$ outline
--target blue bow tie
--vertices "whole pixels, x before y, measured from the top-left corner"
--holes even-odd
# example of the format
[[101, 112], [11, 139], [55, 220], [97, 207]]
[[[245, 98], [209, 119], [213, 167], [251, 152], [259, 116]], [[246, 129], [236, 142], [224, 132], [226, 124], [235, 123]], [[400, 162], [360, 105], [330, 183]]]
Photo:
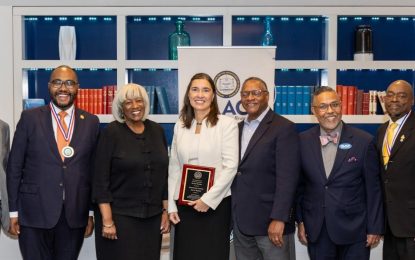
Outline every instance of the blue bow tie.
[[322, 146], [326, 146], [329, 142], [334, 142], [332, 143], [337, 144], [338, 142], [338, 140], [339, 134], [337, 133], [329, 135], [323, 135], [319, 137], [320, 139], [321, 144]]

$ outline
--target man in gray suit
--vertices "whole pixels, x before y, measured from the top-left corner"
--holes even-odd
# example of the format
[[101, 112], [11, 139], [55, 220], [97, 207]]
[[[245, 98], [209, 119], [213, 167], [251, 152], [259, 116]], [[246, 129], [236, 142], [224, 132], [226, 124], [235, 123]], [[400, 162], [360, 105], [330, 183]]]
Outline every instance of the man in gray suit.
[[6, 179], [5, 170], [7, 165], [7, 161], [10, 148], [9, 125], [0, 119], [0, 216], [1, 224], [6, 232], [9, 228], [9, 221], [8, 204], [8, 200], [6, 186]]

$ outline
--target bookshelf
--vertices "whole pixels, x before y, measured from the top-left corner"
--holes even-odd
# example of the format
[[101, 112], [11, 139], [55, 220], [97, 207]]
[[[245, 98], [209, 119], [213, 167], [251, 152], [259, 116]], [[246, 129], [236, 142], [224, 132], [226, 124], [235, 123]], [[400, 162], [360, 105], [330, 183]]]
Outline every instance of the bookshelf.
[[[48, 70], [64, 63], [83, 71], [85, 75], [80, 79], [81, 87], [100, 87], [104, 85], [116, 84], [120, 85], [130, 82], [166, 87], [169, 96], [170, 108], [174, 113], [169, 115], [155, 114], [149, 118], [161, 123], [171, 124], [177, 120], [178, 102], [177, 61], [167, 60], [167, 37], [174, 29], [174, 20], [185, 19], [185, 30], [190, 33], [192, 45], [226, 46], [237, 45], [260, 45], [260, 36], [263, 31], [263, 18], [273, 17], [272, 27], [277, 46], [276, 64], [276, 85], [286, 84], [299, 85], [328, 85], [333, 87], [338, 84], [355, 85], [366, 90], [372, 89], [379, 90], [385, 89], [391, 80], [403, 78], [414, 84], [415, 78], [415, 7], [291, 7], [287, 6], [263, 7], [256, 6], [236, 7], [209, 7], [197, 8], [197, 16], [193, 7], [17, 7], [13, 7], [14, 63], [14, 112], [15, 122], [20, 117], [22, 99], [29, 97], [48, 97], [44, 92], [46, 87], [44, 76], [39, 77], [37, 70]], [[372, 26], [374, 38], [374, 61], [370, 62], [353, 61], [353, 31], [356, 25], [368, 23]], [[65, 25], [73, 22], [76, 26], [79, 50], [77, 60], [69, 61], [60, 61], [57, 55], [57, 33], [53, 33], [60, 24]], [[359, 124], [379, 124], [387, 119], [384, 115], [364, 116], [355, 116], [344, 116], [345, 122]], [[306, 124], [316, 122], [312, 115], [287, 115], [286, 117], [297, 123]], [[405, 43], [401, 49], [393, 39], [394, 35], [402, 36]], [[112, 115], [98, 115], [102, 123], [112, 122]], [[46, 34], [53, 38], [39, 39], [33, 45], [33, 34], [40, 35]], [[42, 21], [43, 25], [36, 25], [35, 18]], [[91, 30], [97, 32], [85, 40]], [[93, 76], [97, 70], [101, 73], [99, 77]], [[105, 78], [105, 82], [98, 81]]]

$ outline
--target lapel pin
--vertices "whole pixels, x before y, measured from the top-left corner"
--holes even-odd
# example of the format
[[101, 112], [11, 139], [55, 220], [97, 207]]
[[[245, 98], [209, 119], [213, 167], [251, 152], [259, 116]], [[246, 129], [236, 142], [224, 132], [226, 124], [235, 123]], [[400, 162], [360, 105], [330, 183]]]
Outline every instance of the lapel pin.
[[80, 117], [80, 119], [84, 119], [85, 118], [84, 115], [81, 114]]
[[405, 139], [405, 135], [402, 135], [400, 138], [400, 142], [403, 142]]

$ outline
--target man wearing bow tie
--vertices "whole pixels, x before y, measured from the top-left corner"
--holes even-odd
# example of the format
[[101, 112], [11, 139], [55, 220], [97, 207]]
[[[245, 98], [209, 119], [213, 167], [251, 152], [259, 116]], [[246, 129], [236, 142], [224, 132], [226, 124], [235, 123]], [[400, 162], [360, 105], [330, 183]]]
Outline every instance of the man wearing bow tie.
[[383, 250], [383, 259], [388, 260], [415, 260], [415, 159], [414, 155], [415, 147], [415, 116], [412, 110], [414, 103], [414, 95], [412, 86], [407, 82], [403, 80], [398, 80], [391, 83], [387, 90], [385, 100], [385, 107], [391, 119], [378, 128], [377, 139], [378, 151], [382, 158], [381, 163], [381, 174], [384, 190], [386, 218], [386, 226]]
[[308, 252], [311, 260], [330, 259], [339, 259], [368, 260], [370, 253], [370, 248], [378, 243], [383, 230], [383, 212], [378, 160], [375, 143], [372, 136], [365, 132], [342, 122], [341, 102], [335, 90], [329, 87], [321, 87], [313, 94], [312, 111], [320, 124], [300, 134], [300, 143], [302, 170], [301, 183], [298, 194], [298, 206], [297, 210], [298, 234], [300, 241], [308, 247]]

